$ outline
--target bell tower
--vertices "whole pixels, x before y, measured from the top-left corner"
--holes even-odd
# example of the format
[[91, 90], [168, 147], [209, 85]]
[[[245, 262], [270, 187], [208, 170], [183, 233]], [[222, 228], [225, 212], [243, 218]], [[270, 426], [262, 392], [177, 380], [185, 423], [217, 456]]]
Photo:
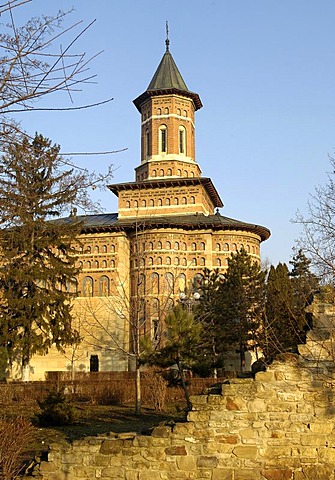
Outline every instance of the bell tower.
[[201, 170], [195, 160], [195, 111], [201, 108], [202, 104], [199, 95], [189, 90], [186, 85], [169, 50], [169, 40], [167, 36], [166, 41], [166, 50], [160, 63], [146, 91], [133, 101], [141, 115], [141, 164], [136, 169], [136, 183], [148, 180], [168, 178], [193, 178], [201, 176]]

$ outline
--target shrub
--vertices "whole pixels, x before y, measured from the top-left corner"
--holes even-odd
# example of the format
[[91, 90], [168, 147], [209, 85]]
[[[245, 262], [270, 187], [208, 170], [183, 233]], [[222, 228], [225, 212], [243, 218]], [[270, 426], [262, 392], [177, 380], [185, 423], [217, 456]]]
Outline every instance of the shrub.
[[63, 394], [59, 392], [52, 392], [42, 401], [38, 402], [41, 409], [41, 413], [37, 414], [38, 421], [41, 426], [59, 426], [72, 424], [76, 420], [77, 416], [75, 405]]
[[28, 443], [32, 435], [33, 428], [30, 422], [23, 418], [20, 417], [8, 420], [0, 418], [0, 478], [6, 480], [12, 480], [17, 478], [22, 468], [22, 464], [20, 456], [24, 448]]

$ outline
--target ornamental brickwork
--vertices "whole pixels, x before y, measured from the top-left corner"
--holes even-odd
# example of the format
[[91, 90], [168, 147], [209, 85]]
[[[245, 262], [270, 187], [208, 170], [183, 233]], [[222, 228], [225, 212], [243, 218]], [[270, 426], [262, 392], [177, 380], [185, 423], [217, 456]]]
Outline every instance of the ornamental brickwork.
[[267, 228], [222, 216], [219, 211], [223, 203], [211, 180], [201, 176], [201, 170], [195, 159], [195, 112], [202, 107], [200, 96], [187, 88], [166, 44], [167, 49], [146, 91], [133, 101], [141, 116], [141, 162], [135, 169], [135, 182], [110, 185], [110, 189], [118, 198], [118, 213], [81, 216], [82, 229], [77, 248], [79, 253], [78, 266], [82, 269], [77, 279], [77, 297], [74, 302], [75, 323], [83, 341], [62, 354], [52, 348], [46, 357], [33, 357], [31, 364], [31, 379], [43, 379], [46, 370], [88, 371], [93, 370], [127, 370], [131, 364], [132, 332], [132, 320], [135, 314], [141, 326], [141, 333], [156, 341], [164, 326], [166, 312], [179, 300], [179, 294], [196, 290], [204, 270], [218, 268], [222, 273], [226, 270], [229, 256], [243, 247], [256, 262], [260, 262], [260, 244], [271, 235]]

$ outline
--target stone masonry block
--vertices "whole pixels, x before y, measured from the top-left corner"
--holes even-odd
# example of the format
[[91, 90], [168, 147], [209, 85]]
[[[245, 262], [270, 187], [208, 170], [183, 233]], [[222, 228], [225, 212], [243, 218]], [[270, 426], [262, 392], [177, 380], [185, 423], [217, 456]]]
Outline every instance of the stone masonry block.
[[121, 452], [123, 445], [123, 441], [121, 440], [105, 440], [101, 445], [100, 449], [100, 453], [106, 455], [116, 454]]
[[196, 471], [196, 461], [194, 457], [192, 456], [181, 456], [176, 459], [177, 466], [180, 470], [184, 471], [188, 471], [192, 472]]
[[233, 480], [234, 476], [233, 478], [234, 473], [232, 469], [228, 468], [227, 469], [223, 468], [217, 468], [213, 470], [213, 473], [212, 480]]
[[200, 456], [197, 460], [197, 467], [200, 468], [216, 468], [218, 465], [218, 458], [215, 456]]
[[241, 446], [236, 446], [233, 450], [233, 454], [238, 457], [241, 458], [246, 459], [250, 459], [254, 460], [257, 458], [258, 452], [258, 448], [255, 446], [239, 445]]
[[265, 470], [261, 470], [261, 474], [265, 477], [266, 480], [288, 480], [292, 479], [292, 477], [293, 473], [291, 469], [263, 469]]
[[172, 432], [171, 427], [165, 426], [158, 426], [153, 429], [151, 436], [154, 437], [162, 438], [166, 438], [170, 437], [171, 433]]
[[174, 455], [178, 455], [178, 456], [182, 455], [184, 456], [188, 454], [184, 445], [177, 445], [179, 446], [175, 446], [167, 447], [165, 450], [166, 455], [172, 456]]

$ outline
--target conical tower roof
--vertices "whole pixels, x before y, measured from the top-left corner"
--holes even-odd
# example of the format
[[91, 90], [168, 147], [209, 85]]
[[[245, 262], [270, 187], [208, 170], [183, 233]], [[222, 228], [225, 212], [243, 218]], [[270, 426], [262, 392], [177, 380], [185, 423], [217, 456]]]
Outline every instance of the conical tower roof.
[[182, 91], [189, 92], [189, 91], [175, 62], [169, 50], [169, 40], [166, 40], [166, 51], [147, 89], [148, 90], [156, 90], [177, 89]]
[[196, 111], [202, 107], [202, 103], [198, 94], [193, 92], [188, 89], [176, 64], [169, 50], [169, 41], [167, 38], [166, 43], [166, 50], [159, 65], [158, 66], [148, 86], [146, 91], [134, 100], [134, 103], [139, 111], [142, 103], [150, 97], [160, 95], [169, 94], [181, 94], [193, 99]]

